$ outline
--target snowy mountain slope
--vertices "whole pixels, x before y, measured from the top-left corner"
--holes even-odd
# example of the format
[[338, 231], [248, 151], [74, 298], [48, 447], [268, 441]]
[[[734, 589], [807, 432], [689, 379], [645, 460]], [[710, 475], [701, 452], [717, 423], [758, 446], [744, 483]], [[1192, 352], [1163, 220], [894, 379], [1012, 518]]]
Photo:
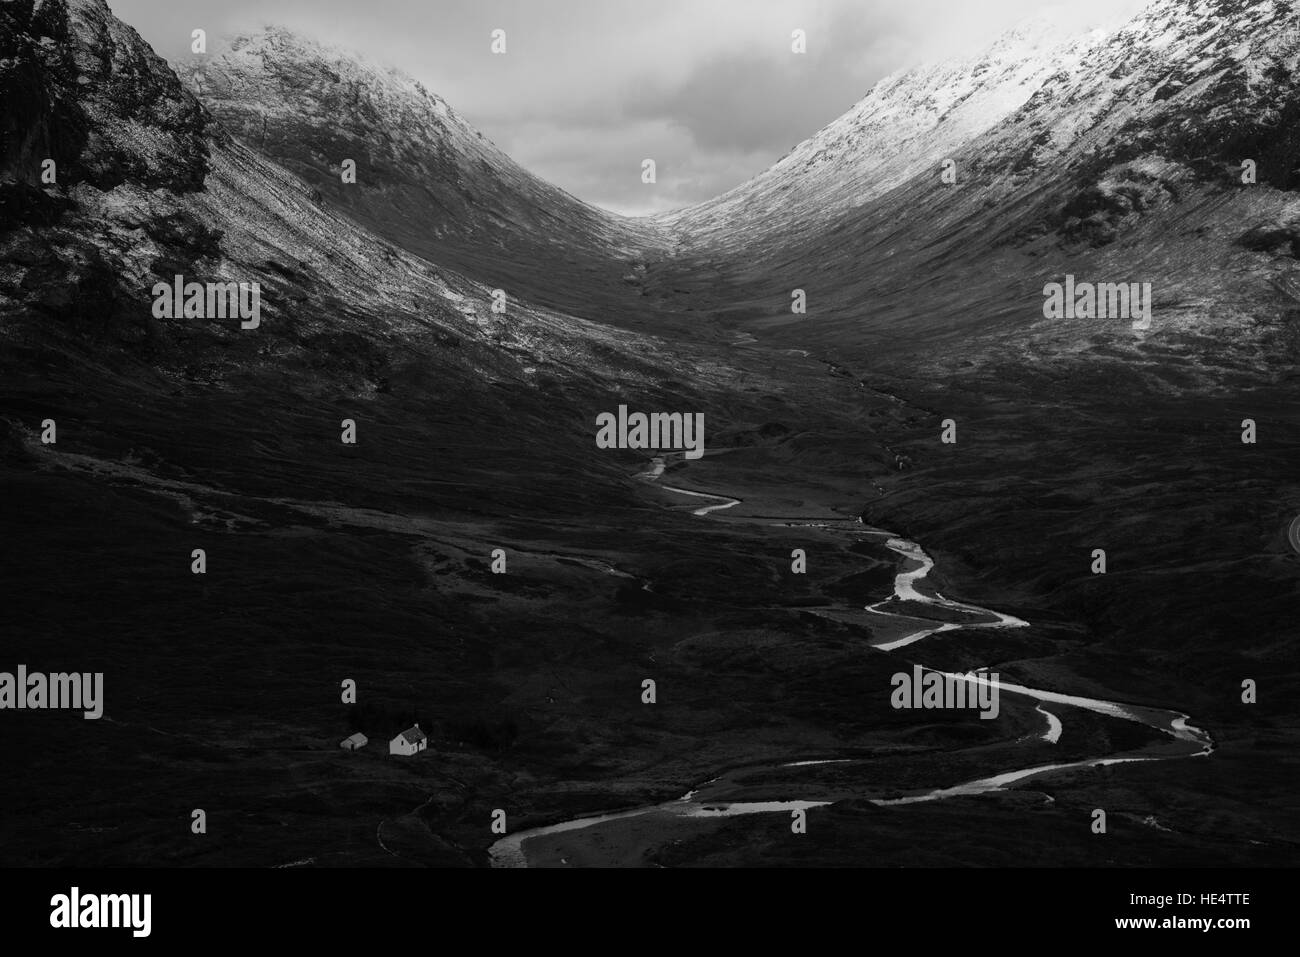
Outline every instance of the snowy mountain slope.
[[[1137, 207], [1176, 197], [1177, 183], [1240, 184], [1242, 160], [1254, 160], [1259, 183], [1284, 191], [1300, 188], [1300, 101], [1295, 80], [1300, 61], [1300, 24], [1291, 0], [1161, 0], [1101, 42], [1091, 44], [1083, 59], [1088, 69], [1050, 78], [1027, 106], [974, 144], [976, 176], [1011, 173], [1010, 184], [1066, 170], [1079, 190], [1048, 224], [1064, 227], [1064, 236], [1103, 244], [1115, 238], [1117, 223]], [[1128, 161], [1139, 162], [1127, 191], [1115, 189], [1115, 176]]]
[[[399, 359], [403, 350], [417, 349], [439, 368], [484, 382], [503, 376], [526, 386], [551, 372], [567, 377], [576, 367], [585, 379], [612, 362], [624, 373], [658, 350], [643, 339], [513, 300], [504, 315], [492, 311], [491, 289], [384, 243], [348, 216], [313, 201], [310, 187], [232, 138], [202, 107], [135, 31], [115, 19], [101, 0], [49, 0], [39, 4], [11, 4], [0, 10], [0, 88], [5, 93], [4, 140], [0, 147], [0, 300], [7, 314], [0, 336], [35, 347], [63, 338], [72, 349], [150, 360], [191, 377], [219, 377], [232, 369], [334, 363], [363, 390], [377, 387], [375, 367]], [[153, 283], [177, 275], [205, 281], [259, 282], [263, 293], [262, 327], [252, 335], [225, 319], [157, 319], [151, 313]], [[56, 183], [39, 181], [46, 157], [56, 162]], [[61, 319], [72, 319], [86, 327], [64, 327]], [[326, 345], [336, 337], [350, 347]]]
[[[694, 297], [716, 295], [718, 320], [777, 333], [792, 342], [834, 345], [877, 355], [881, 350], [972, 351], [984, 339], [1005, 353], [1006, 340], [1059, 339], [1062, 328], [1034, 324], [1043, 283], [1069, 272], [1128, 278], [1159, 277], [1163, 300], [1184, 303], [1179, 322], [1211, 322], [1210, 317], [1251, 313], [1277, 321], [1288, 306], [1275, 287], [1295, 261], [1270, 257], [1268, 250], [1289, 248], [1297, 232], [1290, 204], [1300, 148], [1300, 92], [1294, 80], [1300, 42], [1294, 6], [1277, 0], [1156, 0], [1128, 24], [1059, 43], [1019, 34], [1006, 67], [980, 70], [980, 58], [949, 70], [921, 70], [884, 82], [858, 106], [769, 171], [717, 200], [664, 218], [680, 253], [651, 267], [649, 285], [685, 289]], [[976, 109], [975, 74], [1007, 77], [1016, 94], [993, 85], [982, 94], [999, 108]], [[1075, 348], [1098, 327], [1081, 323], [1053, 348]], [[810, 301], [808, 317], [790, 315], [790, 292], [803, 287]], [[1241, 160], [1258, 163], [1258, 184], [1241, 183]], [[941, 181], [942, 163], [956, 161], [956, 184]], [[1243, 241], [1264, 247], [1262, 252], [1243, 251]]]
[[[180, 66], [186, 83], [217, 115], [211, 138], [235, 149], [227, 134], [308, 181], [306, 218], [322, 222], [321, 239], [350, 220], [431, 263], [464, 272], [479, 283], [479, 296], [499, 286], [512, 298], [600, 322], [709, 338], [734, 321], [835, 341], [908, 331], [923, 340], [1001, 333], [1049, 277], [1092, 255], [1104, 271], [1108, 245], [1121, 264], [1166, 273], [1171, 284], [1229, 288], [1243, 261], [1259, 274], [1253, 288], [1271, 290], [1267, 252], [1294, 242], [1283, 192], [1295, 185], [1297, 29], [1293, 6], [1278, 0], [1158, 0], [1123, 27], [1064, 39], [1048, 24], [1032, 23], [1012, 31], [979, 57], [900, 73], [881, 82], [859, 104], [762, 175], [701, 206], [644, 221], [595, 210], [529, 174], [485, 140], [439, 98], [403, 75], [276, 28], [237, 38], [224, 50]], [[1204, 212], [1191, 248], [1176, 256], [1138, 230], [1144, 221], [1163, 236], [1167, 217], [1195, 215]], [[814, 304], [808, 322], [788, 312], [790, 290], [804, 287]], [[1238, 165], [1247, 152], [1258, 162], [1259, 187], [1240, 190]], [[168, 163], [192, 183], [208, 147], [201, 136], [193, 144], [199, 167]], [[994, 314], [946, 306], [963, 298], [987, 302]], [[357, 160], [357, 184], [341, 182], [342, 159]], [[956, 184], [945, 184], [939, 176], [947, 159], [955, 162]], [[1237, 242], [1249, 227], [1258, 251], [1247, 253]], [[177, 107], [179, 120], [195, 123], [192, 107]]]
[[903, 70], [882, 79], [854, 108], [805, 141], [762, 174], [715, 199], [684, 210], [662, 215], [659, 220], [695, 243], [726, 243], [736, 227], [746, 230], [768, 227], [799, 230], [806, 221], [823, 221], [873, 200], [949, 157], [961, 157], [962, 146], [1023, 106], [1053, 73], [1074, 67], [1087, 48], [1046, 21], [1036, 20], [1008, 32], [982, 54], [962, 60]]
[[[507, 294], [590, 318], [621, 322], [639, 303], [626, 295], [625, 277], [662, 239], [653, 223], [624, 218], [592, 207], [527, 172], [483, 137], [437, 96], [402, 72], [376, 66], [357, 56], [275, 27], [236, 37], [220, 49], [177, 65], [177, 70], [216, 118], [241, 140], [310, 182], [322, 202], [339, 208], [384, 237], [435, 262], [460, 270]], [[345, 185], [340, 174], [344, 158], [356, 161], [356, 183]]]
[[728, 241], [721, 233], [794, 225], [808, 218], [828, 219], [878, 198], [918, 176], [937, 178], [943, 160], [955, 159], [960, 179], [1001, 177], [1018, 186], [1034, 169], [1098, 167], [1160, 150], [1170, 161], [1206, 163], [1212, 153], [1220, 164], [1238, 165], [1238, 154], [1257, 159], [1260, 180], [1287, 190], [1299, 184], [1294, 77], [1300, 54], [1300, 25], [1291, 0], [1158, 0], [1119, 28], [1064, 38], [1048, 25], [1033, 21], [1009, 32], [982, 55], [962, 61], [903, 71], [881, 81], [855, 108], [807, 140], [763, 174], [716, 199], [659, 218], [692, 242]]
[[1088, 43], [1078, 52], [1084, 69], [1051, 76], [1028, 105], [996, 130], [991, 142], [1033, 144], [1020, 163], [1116, 161], [1158, 149], [1175, 161], [1216, 159], [1236, 166], [1237, 150], [1244, 149], [1260, 163], [1260, 179], [1284, 189], [1298, 185], [1299, 164], [1293, 154], [1289, 161], [1268, 146], [1282, 146], [1292, 140], [1269, 140], [1269, 135], [1295, 136], [1294, 129], [1278, 129], [1294, 94], [1295, 69], [1300, 65], [1300, 26], [1292, 0], [1158, 0], [1113, 33]]

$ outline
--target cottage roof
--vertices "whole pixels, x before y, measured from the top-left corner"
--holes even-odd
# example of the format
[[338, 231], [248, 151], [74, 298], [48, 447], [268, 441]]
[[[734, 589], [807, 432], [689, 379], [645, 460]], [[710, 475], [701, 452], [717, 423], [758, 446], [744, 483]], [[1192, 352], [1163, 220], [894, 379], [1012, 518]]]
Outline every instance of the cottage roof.
[[409, 744], [415, 744], [426, 740], [426, 735], [416, 726], [402, 732], [400, 736], [406, 740]]

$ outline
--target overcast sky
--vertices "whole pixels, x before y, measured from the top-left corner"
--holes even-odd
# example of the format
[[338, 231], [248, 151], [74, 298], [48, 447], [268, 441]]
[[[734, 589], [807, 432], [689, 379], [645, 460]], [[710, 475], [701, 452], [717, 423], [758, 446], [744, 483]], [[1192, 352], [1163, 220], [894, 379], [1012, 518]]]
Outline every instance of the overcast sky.
[[[112, 9], [169, 60], [188, 55], [191, 29], [205, 28], [212, 50], [218, 37], [275, 23], [354, 50], [381, 64], [395, 65], [421, 81], [523, 166], [588, 202], [625, 214], [656, 212], [709, 199], [762, 171], [800, 142], [849, 109], [881, 77], [897, 69], [978, 51], [1005, 30], [1036, 14], [1079, 30], [1135, 12], [1145, 0], [1090, 0], [1052, 7], [1039, 0], [220, 0], [108, 0]], [[654, 157], [659, 181], [653, 190], [640, 183], [641, 159]], [[506, 30], [507, 54], [491, 55], [491, 31]], [[791, 53], [791, 31], [807, 31], [807, 54]]]

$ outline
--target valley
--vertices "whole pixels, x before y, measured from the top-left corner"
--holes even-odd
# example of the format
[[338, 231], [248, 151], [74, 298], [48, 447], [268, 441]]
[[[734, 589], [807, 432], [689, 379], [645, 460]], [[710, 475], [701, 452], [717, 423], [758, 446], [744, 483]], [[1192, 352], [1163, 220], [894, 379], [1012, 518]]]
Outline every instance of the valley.
[[[1300, 512], [1299, 283], [1293, 115], [1300, 40], [1292, 6], [1270, 0], [1157, 0], [1118, 32], [1075, 37], [1018, 29], [980, 56], [895, 74], [767, 172], [705, 204], [638, 220], [598, 210], [531, 175], [412, 78], [280, 28], [235, 37], [206, 61], [167, 64], [101, 0], [63, 0], [0, 10], [0, 476], [5, 504], [0, 670], [104, 674], [101, 720], [40, 711], [0, 714], [0, 863], [12, 866], [488, 867], [493, 866], [1286, 866], [1300, 847], [1297, 552], [1288, 533]], [[1000, 710], [894, 708], [891, 677], [919, 665], [943, 674], [996, 671]], [[1043, 311], [1049, 287], [1070, 277], [1140, 287], [1151, 324]], [[251, 326], [219, 310], [154, 310], [151, 289], [179, 279], [259, 290]], [[387, 739], [418, 721], [429, 747], [407, 758], [386, 754]], [[1258, 156], [1259, 183], [1240, 181], [1242, 151]], [[58, 183], [39, 181], [44, 154], [58, 158]], [[189, 831], [193, 809], [207, 811], [207, 834]], [[372, 740], [358, 752], [338, 745], [356, 731]], [[1107, 836], [1089, 830], [1097, 808], [1108, 813]], [[355, 184], [335, 167], [356, 154]]]

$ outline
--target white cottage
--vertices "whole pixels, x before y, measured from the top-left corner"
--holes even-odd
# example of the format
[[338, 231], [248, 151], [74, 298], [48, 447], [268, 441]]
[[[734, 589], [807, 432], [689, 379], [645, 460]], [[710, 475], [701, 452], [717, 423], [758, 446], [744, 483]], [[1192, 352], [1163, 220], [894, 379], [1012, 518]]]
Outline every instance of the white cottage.
[[419, 728], [418, 723], [394, 737], [390, 742], [389, 748], [390, 754], [411, 755], [426, 749], [427, 745], [427, 737]]
[[340, 743], [340, 747], [347, 750], [357, 750], [365, 747], [368, 742], [368, 738], [363, 733], [357, 732], [345, 739]]

